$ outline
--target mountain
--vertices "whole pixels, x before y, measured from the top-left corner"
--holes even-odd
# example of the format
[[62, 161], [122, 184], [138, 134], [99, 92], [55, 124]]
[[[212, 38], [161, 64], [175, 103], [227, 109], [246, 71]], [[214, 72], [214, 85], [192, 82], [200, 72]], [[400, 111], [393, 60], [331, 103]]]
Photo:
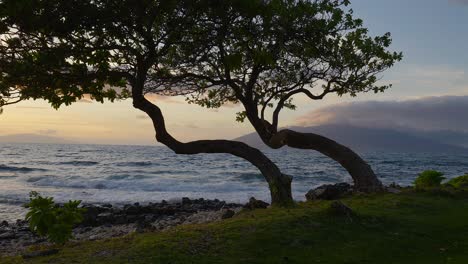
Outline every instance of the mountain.
[[461, 132], [446, 130], [441, 130], [439, 131], [415, 131], [411, 134], [416, 135], [429, 139], [430, 139], [437, 142], [464, 147], [468, 148], [468, 133], [466, 132]]
[[77, 143], [58, 137], [41, 135], [37, 134], [12, 134], [14, 135], [10, 135], [0, 136], [0, 143], [33, 143], [54, 144], [70, 144]]
[[[404, 153], [421, 152], [458, 153], [468, 153], [468, 148], [445, 143], [436, 140], [435, 137], [430, 137], [426, 134], [419, 136], [413, 132], [405, 132], [388, 129], [378, 129], [358, 127], [349, 125], [335, 124], [337, 125], [330, 124], [321, 126], [305, 127], [289, 127], [289, 129], [305, 133], [316, 133], [330, 138], [359, 152], [377, 151], [394, 152], [406, 152]], [[266, 147], [259, 137], [256, 133], [250, 133], [234, 140], [243, 142], [255, 147], [260, 148]]]

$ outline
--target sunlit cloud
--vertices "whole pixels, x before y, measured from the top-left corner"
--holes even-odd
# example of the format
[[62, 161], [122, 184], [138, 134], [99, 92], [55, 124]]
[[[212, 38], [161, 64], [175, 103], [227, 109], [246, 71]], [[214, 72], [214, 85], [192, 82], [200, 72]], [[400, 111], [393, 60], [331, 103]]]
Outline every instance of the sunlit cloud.
[[185, 103], [185, 99], [181, 96], [165, 96], [154, 94], [148, 94], [144, 96], [146, 97], [145, 98], [157, 104], [159, 102], [169, 103], [174, 104], [181, 104]]
[[36, 109], [34, 110], [41, 109], [51, 109], [48, 107], [32, 106], [15, 106], [15, 108], [24, 109]]

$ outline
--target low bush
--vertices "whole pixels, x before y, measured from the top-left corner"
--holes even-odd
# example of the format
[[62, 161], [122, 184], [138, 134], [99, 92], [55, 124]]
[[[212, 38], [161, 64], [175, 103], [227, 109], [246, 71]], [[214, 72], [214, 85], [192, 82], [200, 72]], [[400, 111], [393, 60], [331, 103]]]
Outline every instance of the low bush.
[[415, 188], [418, 189], [424, 189], [431, 188], [440, 187], [442, 180], [446, 178], [443, 177], [443, 173], [433, 170], [428, 170], [419, 174], [415, 181], [414, 180]]
[[468, 188], [468, 174], [465, 175], [461, 176], [454, 178], [453, 178], [446, 183], [448, 185], [450, 185], [456, 188], [464, 189], [462, 188]]
[[80, 223], [83, 219], [83, 214], [85, 209], [77, 207], [80, 205], [81, 201], [70, 201], [61, 207], [55, 204], [52, 197], [42, 197], [36, 192], [30, 192], [30, 202], [26, 205], [29, 209], [25, 219], [30, 222], [29, 224], [31, 231], [36, 233], [40, 236], [45, 236], [52, 242], [58, 244], [63, 244], [72, 238], [72, 232], [73, 226]]

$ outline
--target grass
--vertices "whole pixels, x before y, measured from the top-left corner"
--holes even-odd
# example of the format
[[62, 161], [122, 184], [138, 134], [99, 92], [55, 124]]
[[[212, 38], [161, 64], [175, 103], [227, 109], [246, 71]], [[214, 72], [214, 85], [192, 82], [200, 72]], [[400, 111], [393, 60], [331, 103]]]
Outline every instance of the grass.
[[297, 207], [289, 209], [280, 209], [276, 208], [244, 212], [234, 218], [220, 222], [201, 225], [182, 226], [166, 232], [156, 233], [136, 234], [116, 239], [68, 244], [56, 255], [28, 260], [24, 260], [20, 257], [0, 258], [0, 263], [173, 263], [350, 263], [468, 263], [468, 196], [453, 197], [437, 193], [406, 192], [401, 194], [390, 194], [366, 196], [358, 196], [341, 200], [357, 213], [353, 218], [331, 215], [328, 210], [330, 202], [323, 201], [300, 203]]

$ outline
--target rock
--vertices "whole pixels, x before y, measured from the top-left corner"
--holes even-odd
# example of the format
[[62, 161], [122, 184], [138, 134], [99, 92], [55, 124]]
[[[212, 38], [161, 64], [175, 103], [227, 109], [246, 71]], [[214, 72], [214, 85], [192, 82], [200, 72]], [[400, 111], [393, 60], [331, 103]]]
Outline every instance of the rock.
[[254, 197], [251, 197], [248, 203], [243, 206], [245, 207], [243, 208], [252, 210], [255, 209], [264, 209], [268, 207], [269, 205], [269, 204], [263, 201], [255, 199]]
[[91, 235], [91, 237], [90, 235], [88, 239], [92, 241], [95, 240], [99, 239], [99, 236], [97, 235]]
[[21, 226], [23, 227], [18, 227], [17, 231], [24, 232], [29, 232], [30, 230], [29, 226]]
[[56, 254], [60, 251], [57, 249], [52, 249], [48, 250], [40, 251], [30, 252], [22, 254], [22, 257], [25, 259], [33, 258], [43, 256], [47, 256], [55, 254]]
[[396, 183], [394, 182], [393, 182], [387, 187], [401, 189], [402, 187]]
[[350, 217], [354, 215], [354, 211], [349, 207], [340, 201], [333, 201], [330, 206], [330, 212], [335, 215], [344, 216]]
[[128, 214], [132, 215], [136, 215], [140, 213], [140, 211], [141, 211], [139, 206], [128, 206], [125, 211]]
[[5, 239], [11, 239], [16, 238], [16, 233], [12, 231], [10, 231], [0, 234], [0, 240]]
[[189, 198], [185, 197], [183, 197], [182, 200], [182, 204], [184, 205], [191, 204], [191, 200]]
[[2, 221], [0, 224], [0, 227], [8, 227], [9, 225], [10, 224], [6, 221]]
[[118, 225], [126, 224], [127, 222], [126, 216], [124, 215], [116, 215], [115, 218], [114, 223]]
[[307, 201], [316, 200], [333, 200], [338, 199], [352, 192], [352, 186], [347, 183], [340, 183], [332, 185], [330, 184], [320, 186], [314, 189], [309, 191], [305, 196], [306, 196]]
[[388, 193], [398, 194], [401, 193], [401, 190], [396, 188], [391, 187], [387, 187], [386, 190]]
[[227, 219], [232, 218], [235, 214], [235, 212], [234, 211], [230, 209], [226, 209], [221, 216], [221, 219]]
[[113, 214], [110, 212], [104, 212], [106, 213], [101, 213], [97, 215], [97, 217], [102, 218], [107, 218], [112, 216]]
[[107, 208], [111, 208], [114, 206], [111, 204], [103, 204], [102, 207]]

